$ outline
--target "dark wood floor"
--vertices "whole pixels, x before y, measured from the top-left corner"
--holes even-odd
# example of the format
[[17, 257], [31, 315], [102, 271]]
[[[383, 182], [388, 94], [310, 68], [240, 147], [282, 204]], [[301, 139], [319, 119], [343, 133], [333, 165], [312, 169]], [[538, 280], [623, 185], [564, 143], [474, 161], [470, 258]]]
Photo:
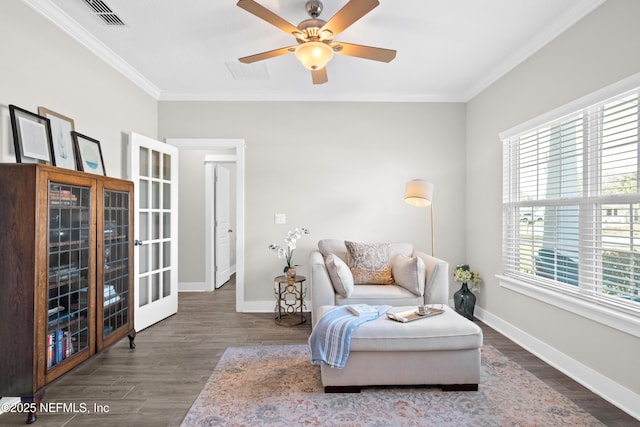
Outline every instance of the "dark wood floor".
[[[41, 427], [50, 426], [179, 426], [227, 346], [305, 343], [310, 332], [310, 323], [294, 327], [275, 326], [272, 314], [247, 314], [235, 313], [235, 285], [231, 282], [211, 293], [181, 293], [179, 299], [179, 313], [139, 333], [136, 338], [137, 349], [129, 350], [126, 338], [50, 386], [43, 402], [59, 403], [67, 406], [52, 406], [58, 413], [40, 414], [36, 425]], [[597, 418], [606, 425], [620, 427], [640, 426], [640, 422], [621, 411], [546, 364], [482, 323], [478, 322], [483, 329], [485, 343], [492, 345]], [[24, 425], [24, 414], [10, 414], [0, 415], [0, 426]], [[91, 414], [83, 414], [85, 406]]]

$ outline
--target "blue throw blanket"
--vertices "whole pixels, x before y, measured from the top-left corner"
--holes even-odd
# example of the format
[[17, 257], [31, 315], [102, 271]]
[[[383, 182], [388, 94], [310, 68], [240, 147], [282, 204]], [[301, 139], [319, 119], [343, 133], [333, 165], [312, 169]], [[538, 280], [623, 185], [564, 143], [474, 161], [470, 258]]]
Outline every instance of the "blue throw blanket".
[[378, 318], [392, 307], [388, 305], [381, 305], [379, 306], [370, 306], [377, 311], [356, 316], [350, 311], [347, 306], [340, 306], [324, 314], [318, 321], [309, 338], [309, 342], [311, 353], [311, 363], [315, 365], [325, 364], [335, 368], [343, 368], [346, 364], [349, 353], [351, 336], [354, 330], [360, 325]]

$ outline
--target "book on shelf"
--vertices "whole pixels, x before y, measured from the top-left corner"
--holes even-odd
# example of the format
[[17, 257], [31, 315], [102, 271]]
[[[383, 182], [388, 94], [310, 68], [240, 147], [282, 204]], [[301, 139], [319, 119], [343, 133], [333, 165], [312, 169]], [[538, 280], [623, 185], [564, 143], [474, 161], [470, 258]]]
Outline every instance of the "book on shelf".
[[425, 313], [420, 313], [417, 308], [397, 313], [387, 313], [387, 317], [392, 320], [403, 323], [411, 322], [417, 320], [426, 318], [441, 314], [445, 311], [441, 308], [431, 307], [426, 307]]
[[59, 363], [74, 353], [74, 348], [72, 339], [68, 331], [59, 329], [54, 332], [47, 335], [47, 349], [46, 353], [47, 363], [47, 368], [50, 368]]
[[59, 329], [55, 332], [54, 352], [55, 351], [54, 358], [55, 365], [59, 363], [63, 360], [64, 353], [63, 346], [64, 335], [63, 330]]
[[49, 193], [50, 199], [50, 204], [55, 205], [74, 205], [77, 201], [77, 195], [73, 194], [68, 190], [51, 189]]

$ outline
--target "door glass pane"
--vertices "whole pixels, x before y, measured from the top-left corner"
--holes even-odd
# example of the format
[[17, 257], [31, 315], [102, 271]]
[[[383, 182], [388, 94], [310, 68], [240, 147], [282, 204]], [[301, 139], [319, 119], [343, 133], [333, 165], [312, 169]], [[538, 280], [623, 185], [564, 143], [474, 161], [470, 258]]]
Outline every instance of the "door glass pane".
[[140, 274], [149, 272], [149, 256], [148, 251], [149, 245], [144, 244], [141, 246], [139, 246], [139, 270]]
[[103, 266], [104, 276], [103, 287], [104, 291], [103, 302], [103, 316], [101, 328], [104, 339], [115, 331], [127, 325], [129, 317], [129, 272], [128, 268], [129, 262], [129, 241], [128, 228], [125, 222], [129, 217], [128, 202], [130, 193], [104, 189], [103, 196], [104, 200], [103, 211]]
[[153, 209], [159, 209], [160, 207], [160, 183], [158, 182], [153, 182], [152, 185], [152, 205]]
[[91, 246], [91, 223], [90, 219], [91, 199], [91, 188], [61, 184], [50, 182], [48, 189], [48, 202], [49, 226], [47, 250], [47, 283], [46, 292], [48, 316], [46, 327], [46, 368], [49, 369], [63, 362], [64, 359], [89, 348], [88, 320], [89, 312], [90, 261], [95, 253], [95, 246]]
[[160, 268], [160, 244], [158, 243], [153, 243], [152, 245], [152, 249], [153, 265], [151, 269], [156, 270]]
[[157, 151], [153, 150], [152, 153], [152, 177], [158, 179], [156, 178], [160, 178], [160, 153]]
[[167, 154], [163, 154], [163, 179], [166, 180], [171, 180], [171, 155]]
[[163, 213], [163, 238], [167, 238], [171, 237], [171, 226], [170, 228], [171, 222], [171, 214], [169, 213]]
[[160, 238], [160, 213], [156, 212], [155, 211], [152, 215], [153, 219], [152, 226], [152, 237], [154, 240]]
[[149, 184], [148, 180], [140, 179], [139, 203], [140, 209], [148, 209], [149, 207], [148, 197], [149, 189]]
[[167, 241], [163, 243], [163, 267], [169, 267], [171, 264], [171, 241]]
[[163, 273], [163, 287], [162, 285], [163, 291], [163, 297], [166, 297], [170, 295], [171, 290], [170, 286], [171, 274], [171, 270], [165, 270]]
[[163, 186], [163, 209], [170, 209], [171, 207], [171, 184], [169, 183], [164, 183]]
[[160, 274], [155, 272], [152, 276], [152, 301], [157, 301], [160, 297]]
[[139, 306], [143, 306], [149, 303], [149, 286], [148, 281], [149, 277], [148, 276], [144, 276], [139, 278]]
[[140, 147], [139, 156], [139, 173], [141, 177], [149, 177], [149, 153], [147, 148]]
[[140, 218], [139, 238], [144, 242], [144, 241], [149, 240], [149, 214], [145, 212], [141, 212], [139, 216]]

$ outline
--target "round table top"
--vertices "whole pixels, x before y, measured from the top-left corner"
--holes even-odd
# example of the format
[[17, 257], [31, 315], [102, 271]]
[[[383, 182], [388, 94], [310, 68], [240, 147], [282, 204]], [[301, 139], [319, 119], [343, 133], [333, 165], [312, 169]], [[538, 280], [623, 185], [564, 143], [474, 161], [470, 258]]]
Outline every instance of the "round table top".
[[306, 278], [305, 276], [297, 275], [293, 278], [282, 275], [281, 276], [277, 276], [274, 280], [279, 283], [286, 283], [290, 281], [296, 282], [303, 282], [307, 279]]

